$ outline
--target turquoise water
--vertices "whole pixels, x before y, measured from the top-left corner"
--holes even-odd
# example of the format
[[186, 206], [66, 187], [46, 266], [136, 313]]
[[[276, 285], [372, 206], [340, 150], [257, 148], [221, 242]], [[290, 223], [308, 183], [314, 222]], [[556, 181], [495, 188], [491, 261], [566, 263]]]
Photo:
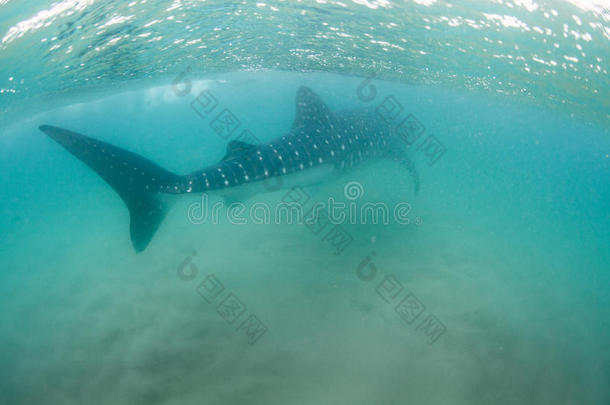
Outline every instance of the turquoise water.
[[[0, 1], [0, 269], [0, 403], [293, 404], [605, 404], [610, 402], [610, 186], [609, 82], [607, 69], [610, 14], [602, 1], [401, 2], [362, 0], [247, 3], [63, 1]], [[64, 127], [133, 151], [176, 173], [186, 173], [220, 161], [228, 143], [246, 128], [263, 143], [289, 131], [295, 114], [295, 95], [300, 85], [309, 86], [333, 111], [360, 107], [381, 108], [390, 96], [403, 107], [395, 125], [410, 114], [425, 128], [420, 138], [405, 148], [421, 177], [421, 191], [415, 196], [411, 177], [396, 161], [382, 160], [305, 190], [312, 200], [387, 204], [409, 203], [409, 223], [372, 224], [361, 219], [340, 224], [351, 242], [338, 247], [324, 229], [286, 222], [236, 225], [222, 214], [216, 223], [195, 224], [187, 214], [200, 195], [178, 199], [145, 251], [135, 254], [129, 239], [129, 214], [120, 198], [97, 175], [37, 129], [42, 123]], [[230, 138], [219, 137], [211, 125], [214, 115], [200, 117], [191, 105], [206, 90], [241, 123]], [[244, 204], [278, 206], [290, 190], [251, 195]], [[434, 163], [422, 145], [431, 135], [444, 152]], [[233, 320], [223, 303], [240, 302], [239, 316]], [[351, 201], [345, 185], [360, 186], [361, 197]], [[222, 195], [211, 194], [210, 203], [222, 202]]]

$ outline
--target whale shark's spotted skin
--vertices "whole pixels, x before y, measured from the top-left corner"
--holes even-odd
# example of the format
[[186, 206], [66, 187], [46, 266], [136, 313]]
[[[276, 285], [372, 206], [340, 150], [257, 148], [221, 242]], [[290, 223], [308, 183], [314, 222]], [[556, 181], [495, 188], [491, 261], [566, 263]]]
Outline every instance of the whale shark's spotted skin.
[[[387, 152], [390, 142], [390, 128], [386, 125], [371, 126], [369, 118], [374, 117], [374, 113], [355, 114], [354, 111], [336, 115], [329, 127], [324, 123], [312, 123], [296, 128], [288, 134], [268, 143], [257, 146], [252, 146], [238, 156], [226, 159], [215, 165], [187, 175], [187, 183], [178, 185], [179, 189], [169, 192], [202, 192], [221, 189], [259, 181], [272, 177], [288, 175], [320, 165], [331, 165], [336, 169], [345, 169], [350, 168], [364, 161], [380, 157]], [[234, 141], [229, 146], [229, 153], [232, 148], [238, 148], [243, 144]]]
[[130, 229], [133, 246], [138, 253], [147, 246], [170, 206], [166, 199], [159, 198], [163, 194], [186, 194], [228, 189], [273, 178], [291, 175], [324, 166], [337, 170], [349, 169], [363, 162], [387, 155], [397, 156], [413, 175], [417, 189], [418, 181], [415, 169], [408, 158], [396, 151], [396, 142], [391, 126], [372, 110], [352, 110], [333, 113], [308, 87], [300, 87], [297, 94], [296, 119], [290, 132], [268, 143], [256, 145], [233, 141], [228, 144], [226, 155], [219, 163], [183, 176], [169, 172], [143, 157], [117, 147], [62, 128], [44, 125], [39, 128], [99, 174], [122, 198], [130, 210]]

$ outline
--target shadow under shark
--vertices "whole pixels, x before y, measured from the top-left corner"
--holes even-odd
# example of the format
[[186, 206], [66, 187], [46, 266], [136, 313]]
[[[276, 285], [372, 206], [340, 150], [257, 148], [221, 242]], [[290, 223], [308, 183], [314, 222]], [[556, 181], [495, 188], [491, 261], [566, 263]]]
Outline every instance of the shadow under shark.
[[364, 162], [387, 157], [400, 162], [412, 176], [416, 194], [419, 188], [419, 176], [414, 166], [401, 147], [401, 142], [395, 134], [390, 124], [374, 111], [366, 109], [347, 110], [333, 113], [321, 99], [307, 87], [301, 86], [298, 90], [296, 100], [296, 116], [292, 128], [288, 133], [265, 144], [257, 145], [236, 141], [229, 142], [225, 156], [216, 164], [186, 175], [180, 175], [167, 171], [146, 158], [112, 145], [63, 128], [43, 124], [40, 129], [92, 169], [116, 191], [128, 207], [130, 214], [130, 235], [135, 252], [141, 252], [146, 248], [173, 203], [169, 195], [200, 193], [224, 190], [225, 198], [231, 198], [228, 192], [239, 189], [242, 195], [251, 195], [257, 192], [264, 192], [263, 181], [273, 177], [291, 178], [290, 183], [306, 186], [327, 179], [331, 172], [347, 170]]

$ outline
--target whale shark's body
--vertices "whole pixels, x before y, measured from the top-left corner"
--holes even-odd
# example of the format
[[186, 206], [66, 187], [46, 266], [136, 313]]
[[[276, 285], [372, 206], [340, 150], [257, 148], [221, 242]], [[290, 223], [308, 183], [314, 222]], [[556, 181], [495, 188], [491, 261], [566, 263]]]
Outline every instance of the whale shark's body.
[[180, 175], [169, 172], [143, 157], [95, 139], [58, 127], [44, 125], [39, 128], [99, 174], [123, 199], [130, 211], [130, 233], [133, 247], [138, 253], [146, 248], [171, 205], [170, 200], [163, 195], [202, 193], [217, 191], [227, 194], [237, 189], [245, 190], [270, 178], [279, 177], [304, 185], [327, 178], [331, 172], [346, 170], [364, 162], [388, 156], [401, 162], [413, 176], [416, 193], [419, 186], [418, 175], [409, 159], [400, 148], [392, 127], [372, 110], [351, 110], [334, 113], [307, 87], [300, 87], [297, 94], [297, 104], [295, 121], [290, 132], [268, 143], [257, 145], [236, 141], [229, 142], [225, 157], [216, 164], [186, 175]]

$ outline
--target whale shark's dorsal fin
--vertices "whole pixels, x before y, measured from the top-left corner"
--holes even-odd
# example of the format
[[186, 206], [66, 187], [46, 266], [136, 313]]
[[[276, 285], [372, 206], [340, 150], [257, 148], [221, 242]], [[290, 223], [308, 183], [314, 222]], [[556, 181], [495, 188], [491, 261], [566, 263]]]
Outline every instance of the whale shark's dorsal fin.
[[333, 114], [325, 103], [309, 88], [305, 86], [301, 86], [298, 90], [296, 98], [296, 116], [293, 124], [293, 128], [301, 127], [311, 125], [330, 125], [335, 119]]
[[256, 145], [234, 140], [228, 143], [225, 155], [222, 159], [223, 161], [235, 158], [243, 155], [248, 152], [257, 147]]
[[160, 198], [160, 192], [162, 188], [179, 190], [182, 181], [181, 177], [162, 168], [149, 160], [138, 155], [109, 144], [66, 129], [47, 125], [43, 125], [38, 128], [61, 145], [67, 150], [93, 170], [118, 193], [128, 207], [130, 214], [130, 233], [132, 244], [137, 253], [141, 251], [147, 246], [170, 207], [168, 200]]

